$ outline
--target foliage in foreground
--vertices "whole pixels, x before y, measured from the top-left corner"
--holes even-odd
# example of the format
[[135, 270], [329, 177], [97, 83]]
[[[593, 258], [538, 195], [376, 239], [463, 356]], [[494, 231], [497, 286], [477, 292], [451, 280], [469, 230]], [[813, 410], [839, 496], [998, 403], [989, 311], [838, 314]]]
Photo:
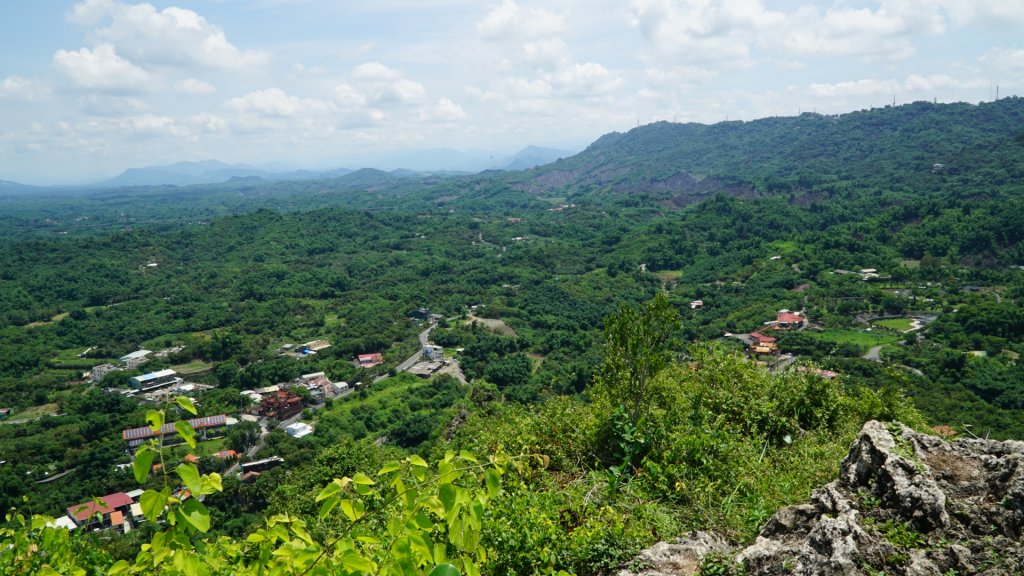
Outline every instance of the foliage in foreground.
[[[776, 508], [806, 498], [811, 489], [830, 479], [861, 422], [870, 418], [899, 419], [918, 426], [921, 420], [898, 392], [846, 388], [840, 382], [797, 371], [773, 375], [747, 360], [717, 348], [699, 348], [682, 361], [662, 368], [628, 397], [600, 394], [592, 401], [558, 396], [537, 407], [502, 403], [491, 394], [471, 394], [462, 425], [448, 442], [435, 443], [434, 465], [415, 455], [387, 463], [373, 476], [358, 472], [331, 480], [304, 514], [277, 513], [244, 538], [209, 537], [210, 517], [202, 502], [170, 489], [181, 482], [195, 496], [221, 491], [219, 475], [201, 475], [186, 463], [176, 468], [176, 480], [142, 496], [146, 517], [163, 526], [131, 561], [113, 559], [85, 545], [89, 537], [46, 526], [47, 518], [14, 516], [0, 535], [0, 567], [5, 573], [216, 574], [389, 574], [443, 576], [487, 574], [607, 574], [648, 544], [694, 528], [717, 530], [738, 542], [749, 539]], [[141, 483], [163, 449], [155, 444], [139, 452], [135, 473]], [[614, 354], [607, 355], [604, 377], [621, 383]], [[656, 302], [635, 313], [631, 322], [642, 322], [659, 308]], [[633, 421], [624, 401], [628, 400], [644, 416]], [[155, 430], [163, 423], [161, 413], [149, 415]], [[178, 399], [182, 408], [192, 409], [186, 399]], [[178, 431], [188, 441], [190, 430]], [[473, 454], [490, 454], [480, 461]]]

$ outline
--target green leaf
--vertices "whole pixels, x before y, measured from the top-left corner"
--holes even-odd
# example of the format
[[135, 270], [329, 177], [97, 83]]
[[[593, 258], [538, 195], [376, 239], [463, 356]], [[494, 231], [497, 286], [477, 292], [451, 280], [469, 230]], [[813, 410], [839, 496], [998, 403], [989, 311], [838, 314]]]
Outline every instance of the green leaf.
[[394, 462], [389, 462], [378, 472], [378, 476], [390, 473], [396, 471], [400, 469], [400, 463], [396, 461]]
[[176, 469], [177, 473], [181, 478], [186, 487], [189, 489], [193, 496], [197, 496], [201, 494], [201, 490], [202, 486], [199, 472], [196, 466], [191, 464], [180, 464]]
[[246, 541], [250, 543], [258, 543], [266, 540], [265, 536], [257, 532], [253, 532], [247, 537]]
[[125, 560], [119, 560], [110, 567], [107, 572], [108, 575], [115, 575], [123, 573], [127, 571], [130, 567], [129, 563]]
[[353, 477], [352, 480], [355, 485], [373, 485], [376, 483], [374, 481], [364, 474], [360, 472], [356, 472]]
[[351, 552], [342, 557], [342, 564], [347, 570], [352, 571], [365, 572], [372, 573], [376, 571], [376, 565], [369, 560], [353, 552]]
[[341, 500], [340, 503], [342, 509], [345, 514], [351, 522], [355, 522], [358, 518], [356, 515], [352, 502], [349, 500]]
[[223, 492], [222, 477], [217, 473], [210, 473], [210, 474], [202, 477], [202, 485], [203, 483], [202, 492], [204, 494], [211, 494], [215, 492]]
[[193, 428], [188, 421], [182, 420], [174, 423], [174, 428], [190, 447], [194, 449], [196, 447], [195, 432]]
[[332, 509], [336, 507], [340, 502], [340, 498], [336, 495], [332, 495], [324, 499], [319, 512], [319, 516], [321, 520], [325, 519], [328, 516]]
[[449, 563], [444, 563], [436, 566], [431, 570], [428, 576], [461, 576], [460, 571], [453, 565]]
[[152, 451], [146, 446], [142, 446], [136, 454], [133, 463], [133, 471], [135, 479], [139, 484], [143, 484], [147, 479], [153, 463], [156, 453]]
[[159, 493], [152, 490], [147, 490], [140, 496], [140, 505], [145, 516], [149, 520], [155, 522], [159, 517], [167, 503], [167, 495], [163, 493]]
[[477, 458], [471, 453], [462, 449], [459, 454], [459, 457], [464, 460], [471, 462], [476, 463], [478, 462]]
[[341, 489], [340, 485], [336, 483], [332, 482], [325, 486], [320, 492], [316, 498], [316, 502], [319, 502], [325, 499], [335, 495], [339, 493]]
[[485, 481], [488, 494], [491, 497], [496, 496], [500, 490], [500, 477], [498, 473], [492, 469], [487, 469], [485, 472]]
[[146, 412], [146, 420], [153, 432], [158, 433], [163, 425], [164, 421], [163, 413], [159, 411], [151, 411]]
[[455, 508], [457, 490], [455, 486], [451, 484], [444, 484], [439, 487], [438, 496], [445, 508], [446, 512], [450, 512]]
[[193, 415], [197, 415], [197, 410], [194, 405], [191, 399], [185, 396], [179, 396], [175, 398], [176, 403], [184, 409]]
[[413, 466], [422, 467], [428, 467], [427, 462], [421, 457], [417, 455], [412, 455], [409, 457], [409, 461]]
[[176, 510], [176, 514], [183, 520], [201, 532], [208, 532], [210, 525], [210, 518], [209, 513], [203, 504], [193, 497], [183, 502], [183, 505]]

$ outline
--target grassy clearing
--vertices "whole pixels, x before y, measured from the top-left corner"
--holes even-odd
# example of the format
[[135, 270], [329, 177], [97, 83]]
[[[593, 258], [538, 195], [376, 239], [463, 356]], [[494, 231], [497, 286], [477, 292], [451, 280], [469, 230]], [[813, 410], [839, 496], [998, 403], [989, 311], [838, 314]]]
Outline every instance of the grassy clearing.
[[475, 322], [484, 326], [492, 331], [505, 336], [516, 337], [517, 333], [501, 319], [494, 319], [482, 318], [470, 315], [464, 324], [471, 324]]
[[32, 328], [44, 326], [53, 324], [61, 321], [69, 316], [69, 312], [64, 312], [53, 316], [49, 321], [39, 321], [30, 323], [23, 326], [26, 328]]
[[879, 320], [874, 322], [875, 325], [902, 332], [911, 329], [912, 320], [907, 318], [896, 318], [894, 319], [889, 319]]
[[201, 361], [202, 360], [196, 360], [189, 363], [170, 367], [177, 372], [185, 375], [194, 374], [210, 370], [214, 364]]
[[57, 366], [85, 370], [91, 369], [93, 366], [105, 363], [117, 363], [117, 358], [84, 358], [77, 356], [85, 350], [84, 348], [76, 348], [59, 351], [48, 363], [52, 366]]
[[895, 344], [898, 340], [897, 336], [887, 331], [872, 332], [853, 330], [847, 330], [827, 329], [821, 332], [805, 331], [804, 333], [818, 339], [841, 344], [851, 344], [856, 346], [864, 352], [875, 346]]
[[24, 420], [55, 414], [59, 411], [59, 405], [56, 403], [48, 403], [43, 405], [27, 408], [20, 412], [15, 413], [14, 417], [18, 420]]

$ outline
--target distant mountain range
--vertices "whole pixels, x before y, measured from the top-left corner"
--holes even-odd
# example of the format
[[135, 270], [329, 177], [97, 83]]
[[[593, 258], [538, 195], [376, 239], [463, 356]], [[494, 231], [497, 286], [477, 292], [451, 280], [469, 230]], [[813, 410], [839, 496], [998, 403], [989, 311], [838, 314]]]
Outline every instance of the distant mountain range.
[[[487, 170], [519, 170], [531, 168], [573, 155], [573, 151], [533, 146], [529, 146], [512, 155], [502, 155], [479, 150], [461, 151], [449, 149], [436, 149], [395, 153], [383, 161], [348, 159], [360, 164], [377, 167], [355, 171], [343, 168], [327, 170], [285, 170], [278, 167], [262, 168], [244, 164], [228, 164], [214, 160], [175, 163], [170, 165], [131, 168], [114, 178], [93, 184], [92, 187], [120, 187], [169, 185], [182, 186], [219, 183], [241, 178], [250, 179], [257, 178], [268, 181], [286, 181], [332, 179], [355, 173], [363, 173], [353, 180], [369, 179], [378, 184], [388, 183], [391, 179], [382, 175], [389, 174], [396, 178], [440, 172], [458, 172], [471, 173]], [[7, 188], [1, 183], [0, 191]]]

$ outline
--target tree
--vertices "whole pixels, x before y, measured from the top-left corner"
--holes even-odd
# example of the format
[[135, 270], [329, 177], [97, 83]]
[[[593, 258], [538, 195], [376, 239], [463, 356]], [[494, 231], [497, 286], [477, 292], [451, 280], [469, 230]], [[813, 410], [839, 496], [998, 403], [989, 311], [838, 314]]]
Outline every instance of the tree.
[[613, 406], [621, 406], [626, 410], [633, 428], [647, 415], [651, 407], [651, 385], [656, 375], [673, 363], [673, 349], [677, 343], [676, 334], [681, 328], [678, 312], [672, 306], [664, 294], [658, 294], [651, 300], [637, 307], [622, 305], [617, 312], [606, 318], [604, 332], [604, 362], [596, 383], [597, 391], [608, 398]]

